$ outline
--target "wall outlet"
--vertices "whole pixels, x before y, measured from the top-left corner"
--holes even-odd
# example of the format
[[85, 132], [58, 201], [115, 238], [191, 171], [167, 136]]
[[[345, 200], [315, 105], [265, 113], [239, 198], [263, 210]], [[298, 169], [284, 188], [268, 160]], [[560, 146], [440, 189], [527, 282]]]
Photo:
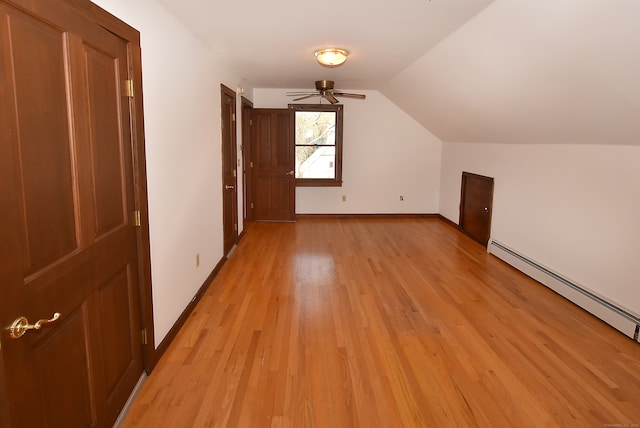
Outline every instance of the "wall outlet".
[[195, 261], [196, 267], [199, 267], [200, 261], [199, 253], [197, 253], [195, 257]]
[[342, 201], [345, 202], [346, 202], [347, 198], [347, 197], [346, 195], [342, 195]]

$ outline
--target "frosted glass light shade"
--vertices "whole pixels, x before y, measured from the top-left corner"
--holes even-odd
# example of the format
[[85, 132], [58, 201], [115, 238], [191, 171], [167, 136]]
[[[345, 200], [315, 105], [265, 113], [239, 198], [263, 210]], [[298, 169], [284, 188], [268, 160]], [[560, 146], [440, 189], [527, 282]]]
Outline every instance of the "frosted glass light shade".
[[320, 49], [315, 51], [315, 55], [319, 63], [323, 65], [331, 67], [342, 65], [346, 60], [349, 52], [343, 49], [335, 48], [326, 48], [324, 49]]

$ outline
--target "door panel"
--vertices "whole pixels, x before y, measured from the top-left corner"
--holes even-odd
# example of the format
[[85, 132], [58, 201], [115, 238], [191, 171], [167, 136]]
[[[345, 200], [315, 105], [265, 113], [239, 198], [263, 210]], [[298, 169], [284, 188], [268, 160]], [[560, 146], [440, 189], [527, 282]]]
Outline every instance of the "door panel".
[[[128, 127], [123, 127], [121, 123], [119, 103], [119, 79], [120, 74], [117, 69], [117, 62], [115, 58], [90, 46], [84, 45], [84, 53], [87, 60], [86, 68], [89, 88], [88, 111], [90, 115], [91, 127], [95, 132], [91, 134], [91, 158], [93, 190], [95, 203], [95, 236], [97, 237], [115, 229], [126, 225], [126, 204], [125, 195], [133, 193], [123, 188], [123, 174], [129, 173], [124, 167], [121, 139], [130, 140]], [[119, 54], [126, 55], [126, 51]]]
[[5, 327], [1, 332], [4, 375], [9, 397], [11, 427], [60, 426], [70, 427], [111, 426], [142, 372], [137, 232], [133, 223], [134, 195], [129, 101], [120, 88], [128, 76], [127, 42], [88, 20], [65, 4], [54, 1], [27, 3], [31, 12], [19, 10], [0, 0], [0, 171], [1, 210], [0, 255], [0, 322], [7, 327], [22, 314], [32, 323], [61, 312], [61, 319], [13, 340]]
[[460, 213], [459, 226], [461, 230], [483, 245], [487, 246], [490, 236], [492, 208], [493, 190], [493, 178], [483, 176], [466, 172], [463, 172], [462, 181]]
[[290, 221], [295, 220], [295, 206], [294, 147], [291, 134], [292, 111], [288, 109], [254, 109], [255, 131], [255, 143], [253, 153], [255, 161], [254, 176], [254, 184], [255, 220]]
[[125, 373], [131, 361], [135, 358], [136, 342], [129, 327], [134, 320], [130, 320], [130, 311], [127, 305], [132, 299], [132, 280], [128, 269], [122, 269], [99, 290], [99, 312], [101, 316], [101, 348], [106, 354], [106, 378], [107, 390], [111, 391], [116, 387], [121, 375]]
[[[32, 354], [34, 358], [34, 367], [37, 374], [38, 388], [47, 399], [44, 402], [44, 417], [49, 426], [88, 426], [92, 424], [91, 404], [90, 400], [92, 395], [89, 380], [89, 375], [85, 359], [86, 355], [85, 350], [88, 346], [85, 334], [86, 321], [80, 310], [65, 316], [65, 322], [33, 346]], [[68, 390], [81, 392], [77, 395], [73, 394], [61, 393]], [[71, 372], [75, 372], [71, 378], [67, 375]], [[38, 417], [33, 423], [42, 419]]]
[[[32, 17], [13, 11], [6, 11], [6, 17], [11, 25], [11, 33], [4, 36], [10, 38], [10, 45], [2, 46], [7, 49], [11, 46], [21, 47], [12, 51], [13, 69], [6, 74], [14, 79], [16, 91], [13, 95], [19, 120], [15, 127], [21, 142], [18, 155], [20, 159], [23, 213], [26, 248], [27, 274], [33, 274], [77, 249], [74, 195], [69, 133], [67, 121], [66, 90], [66, 77], [63, 65], [66, 60], [64, 49], [64, 33]], [[46, 72], [47, 79], [35, 78], [35, 72]]]

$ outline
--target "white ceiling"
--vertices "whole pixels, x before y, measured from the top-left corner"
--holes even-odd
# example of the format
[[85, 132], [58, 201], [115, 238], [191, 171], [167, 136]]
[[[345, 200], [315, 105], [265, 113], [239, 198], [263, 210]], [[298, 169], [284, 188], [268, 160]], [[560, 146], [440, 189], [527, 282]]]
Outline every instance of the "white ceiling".
[[[376, 89], [400, 72], [494, 0], [324, 0], [320, 1], [298, 0], [233, 0], [223, 1], [201, 0], [159, 0], [168, 10], [201, 38], [255, 88], [313, 88], [314, 80], [327, 79], [336, 81], [336, 89]], [[344, 66], [334, 68], [323, 67], [316, 62], [313, 52], [320, 47], [342, 47], [351, 52]]]
[[[395, 0], [327, 0], [314, 2], [302, 0], [158, 0], [254, 88], [312, 88], [316, 79], [336, 80], [336, 88], [345, 90], [370, 89], [379, 91], [440, 139], [453, 142], [611, 144], [640, 145], [640, 0]], [[345, 65], [331, 69], [316, 64], [313, 54], [315, 49], [328, 46], [344, 47], [352, 52]]]

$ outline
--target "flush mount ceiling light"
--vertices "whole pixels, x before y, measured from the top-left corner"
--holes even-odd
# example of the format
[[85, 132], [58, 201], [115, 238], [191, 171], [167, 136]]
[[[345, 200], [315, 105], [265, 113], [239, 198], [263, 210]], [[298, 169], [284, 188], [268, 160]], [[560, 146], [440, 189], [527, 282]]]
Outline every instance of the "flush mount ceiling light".
[[339, 66], [345, 62], [349, 53], [346, 50], [337, 48], [325, 48], [314, 51], [316, 57], [318, 62], [323, 65], [331, 67]]

